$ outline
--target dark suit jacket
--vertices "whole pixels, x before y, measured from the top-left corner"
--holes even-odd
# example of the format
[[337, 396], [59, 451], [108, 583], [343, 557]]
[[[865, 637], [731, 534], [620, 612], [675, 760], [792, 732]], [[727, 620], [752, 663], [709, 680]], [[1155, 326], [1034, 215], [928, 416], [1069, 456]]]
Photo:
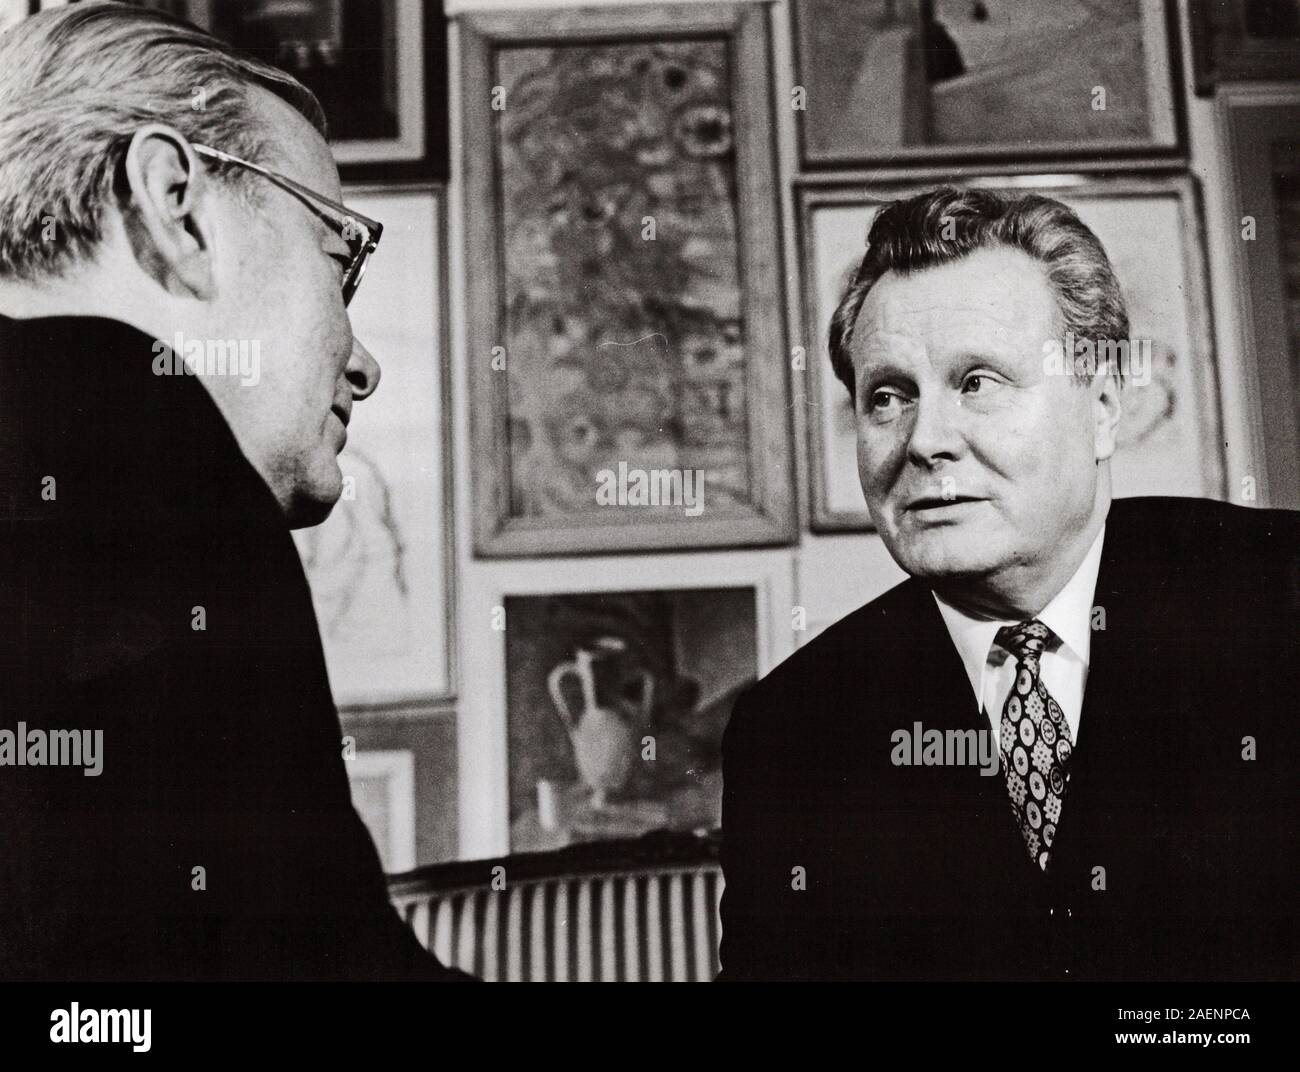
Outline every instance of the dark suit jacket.
[[[1240, 508], [1191, 499], [1132, 499], [1112, 504], [1094, 603], [1105, 611], [1105, 630], [1095, 630], [1078, 746], [1047, 875], [1032, 866], [1008, 802], [1002, 776], [982, 777], [977, 767], [894, 766], [892, 734], [919, 721], [928, 729], [989, 729], [929, 589], [910, 579], [841, 621], [803, 648], [740, 698], [724, 738], [722, 978], [1221, 980], [1300, 977], [1294, 894], [1300, 865], [1298, 670], [1300, 514]], [[1244, 737], [1255, 739], [1255, 759], [1243, 759]]]
[[153, 339], [117, 321], [93, 318], [0, 319], [0, 727], [103, 730], [103, 769], [97, 778], [78, 768], [0, 766], [0, 978], [151, 979], [435, 979], [446, 971], [416, 940], [387, 901], [385, 880], [370, 836], [351, 805], [341, 741], [307, 583], [285, 521], [268, 488], [245, 458], [206, 389], [195, 378], [153, 375]]

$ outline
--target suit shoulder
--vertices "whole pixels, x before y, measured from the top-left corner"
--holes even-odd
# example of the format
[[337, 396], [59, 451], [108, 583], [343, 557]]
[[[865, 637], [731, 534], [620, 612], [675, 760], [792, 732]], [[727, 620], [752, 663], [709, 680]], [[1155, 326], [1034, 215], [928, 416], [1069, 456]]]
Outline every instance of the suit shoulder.
[[823, 702], [847, 676], [868, 673], [868, 668], [877, 660], [906, 645], [924, 601], [931, 598], [925, 587], [908, 579], [844, 617], [799, 648], [765, 676], [749, 686], [737, 700], [729, 729], [742, 727], [764, 736], [769, 729], [783, 740], [788, 740], [792, 713], [797, 713], [801, 721], [823, 717], [836, 717], [835, 705]]
[[1211, 590], [1223, 591], [1277, 586], [1300, 565], [1300, 511], [1246, 507], [1212, 500], [1185, 498], [1144, 498], [1118, 500], [1112, 508], [1117, 540], [1124, 553], [1159, 566], [1172, 577]]
[[1166, 497], [1143, 497], [1116, 500], [1112, 508], [1115, 517], [1155, 538], [1180, 540], [1190, 545], [1203, 545], [1207, 542], [1223, 543], [1227, 537], [1265, 542], [1293, 540], [1300, 534], [1300, 511], [1247, 507], [1211, 499]]

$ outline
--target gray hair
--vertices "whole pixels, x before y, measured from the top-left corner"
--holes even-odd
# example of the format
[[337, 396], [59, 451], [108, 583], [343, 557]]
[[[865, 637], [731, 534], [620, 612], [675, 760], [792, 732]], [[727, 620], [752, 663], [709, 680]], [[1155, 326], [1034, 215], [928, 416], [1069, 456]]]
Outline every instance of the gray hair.
[[[1128, 338], [1129, 321], [1121, 289], [1101, 242], [1067, 205], [1036, 193], [1010, 197], [987, 189], [963, 189], [945, 186], [886, 204], [875, 217], [867, 238], [867, 250], [831, 319], [828, 348], [834, 373], [855, 396], [855, 372], [850, 352], [857, 317], [870, 289], [890, 269], [904, 274], [955, 261], [981, 248], [1003, 246], [1020, 250], [1042, 264], [1057, 301], [1062, 329], [1095, 342], [1117, 343]], [[1092, 375], [1074, 377], [1085, 383]]]
[[[123, 194], [121, 170], [133, 134], [143, 125], [157, 121], [172, 126], [187, 138], [258, 162], [266, 149], [266, 133], [247, 92], [250, 86], [262, 87], [291, 105], [324, 136], [324, 114], [312, 93], [287, 73], [243, 54], [192, 25], [156, 11], [117, 3], [82, 4], [40, 12], [0, 34], [0, 275], [31, 281], [63, 272], [73, 261], [90, 255], [101, 239], [103, 207]], [[230, 183], [246, 182], [241, 170], [214, 163], [208, 165]]]

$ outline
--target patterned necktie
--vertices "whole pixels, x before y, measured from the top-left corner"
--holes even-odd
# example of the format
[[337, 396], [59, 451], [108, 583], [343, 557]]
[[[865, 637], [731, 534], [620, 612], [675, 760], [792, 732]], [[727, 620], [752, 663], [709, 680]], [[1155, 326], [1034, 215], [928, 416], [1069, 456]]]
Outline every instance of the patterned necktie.
[[1055, 634], [1037, 619], [999, 629], [995, 641], [1014, 656], [1018, 663], [1014, 686], [1004, 706], [1001, 723], [1000, 750], [1006, 786], [1012, 806], [1032, 860], [1046, 872], [1069, 776], [1070, 761], [1073, 749], [1070, 732], [1061, 709], [1040, 678], [1039, 658]]

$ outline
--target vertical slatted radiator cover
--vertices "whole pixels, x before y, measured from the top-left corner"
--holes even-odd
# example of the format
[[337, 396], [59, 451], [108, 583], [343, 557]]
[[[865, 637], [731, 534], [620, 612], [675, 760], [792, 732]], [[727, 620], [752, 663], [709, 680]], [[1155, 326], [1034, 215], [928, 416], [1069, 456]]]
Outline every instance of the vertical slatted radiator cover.
[[[444, 962], [491, 981], [710, 981], [718, 973], [719, 909], [723, 880], [716, 858], [717, 836], [661, 835], [657, 842], [590, 846], [475, 863], [434, 866], [391, 879], [390, 890], [395, 906], [422, 943]], [[629, 855], [634, 857], [611, 867], [612, 857]]]

